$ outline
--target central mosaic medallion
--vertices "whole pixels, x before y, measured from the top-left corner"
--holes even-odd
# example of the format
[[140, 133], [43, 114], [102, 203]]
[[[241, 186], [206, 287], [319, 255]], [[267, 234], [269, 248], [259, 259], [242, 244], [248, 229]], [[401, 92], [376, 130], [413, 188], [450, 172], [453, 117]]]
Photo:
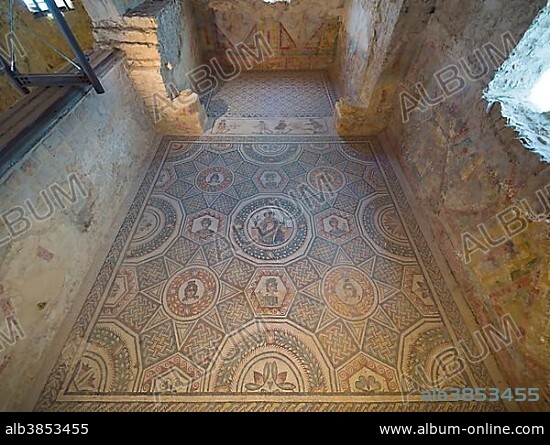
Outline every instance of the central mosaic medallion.
[[248, 236], [252, 239], [259, 245], [268, 248], [273, 248], [285, 245], [295, 232], [295, 227], [292, 216], [286, 210], [275, 207], [268, 206], [259, 209], [251, 215], [246, 225], [246, 229]]
[[239, 248], [248, 256], [258, 260], [275, 261], [288, 258], [298, 252], [306, 242], [310, 232], [307, 219], [301, 209], [292, 201], [282, 198], [260, 198], [249, 203], [238, 212], [233, 222], [232, 238]]
[[200, 172], [197, 178], [196, 183], [197, 187], [202, 191], [206, 193], [219, 193], [224, 191], [232, 185], [234, 178], [233, 173], [228, 169], [224, 167], [211, 167]]
[[163, 308], [174, 318], [181, 321], [185, 321], [198, 318], [209, 310], [215, 305], [218, 294], [218, 286], [217, 281], [213, 274], [208, 270], [203, 268], [193, 267], [195, 268], [186, 269], [175, 275], [167, 284], [163, 297]]

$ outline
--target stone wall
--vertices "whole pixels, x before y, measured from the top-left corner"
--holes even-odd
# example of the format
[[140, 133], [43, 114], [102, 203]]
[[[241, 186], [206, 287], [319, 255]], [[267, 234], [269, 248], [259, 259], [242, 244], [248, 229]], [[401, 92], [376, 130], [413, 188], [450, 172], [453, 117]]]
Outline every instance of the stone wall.
[[187, 75], [200, 64], [200, 54], [195, 25], [189, 0], [162, 0], [153, 2], [144, 2], [135, 8], [126, 11], [118, 18], [106, 17], [94, 22], [94, 34], [99, 48], [118, 48], [126, 54], [130, 76], [135, 87], [145, 104], [156, 124], [158, 132], [168, 134], [202, 134], [206, 119], [206, 113], [199, 101], [198, 95], [193, 92]]
[[243, 43], [254, 49], [255, 45], [254, 35], [261, 32], [273, 51], [273, 57], [266, 58], [264, 62], [255, 66], [256, 69], [327, 69], [334, 63], [338, 37], [345, 0], [293, 0], [289, 3], [283, 1], [269, 4], [261, 0], [237, 0], [233, 1], [217, 0], [193, 0], [203, 58], [206, 63], [215, 57], [222, 66], [232, 62], [227, 60], [226, 51]]
[[[392, 113], [394, 99], [400, 92], [400, 83], [410, 68], [413, 58], [421, 46], [423, 34], [427, 24], [435, 10], [436, 0], [377, 0], [373, 1], [361, 0], [351, 0], [347, 6], [338, 52], [338, 61], [332, 74], [343, 98], [337, 103], [336, 124], [340, 134], [367, 135], [377, 134], [386, 127]], [[354, 74], [353, 78], [346, 74], [351, 70]]]
[[[54, 72], [67, 65], [66, 61], [50, 48], [44, 44], [44, 41], [57, 48], [72, 60], [74, 56], [64, 38], [60, 33], [55, 22], [46, 18], [35, 19], [22, 2], [17, 0], [14, 4], [15, 19], [14, 24], [14, 31], [16, 38], [16, 45], [17, 67], [21, 73], [45, 73]], [[75, 11], [66, 12], [65, 17], [81, 46], [85, 51], [92, 50], [93, 41], [91, 21], [83, 7], [81, 0], [74, 0]], [[12, 86], [5, 75], [0, 74], [0, 113], [12, 106], [22, 95]], [[6, 34], [10, 31], [9, 8], [9, 1], [2, 1], [0, 5], [0, 29], [2, 33], [0, 40], [0, 51], [5, 58], [9, 58], [9, 45]]]
[[0, 340], [0, 411], [33, 408], [28, 405], [37, 376], [49, 359], [48, 351], [55, 336], [71, 309], [78, 310], [85, 296], [79, 290], [85, 277], [90, 271], [99, 248], [111, 235], [113, 222], [146, 162], [154, 152], [154, 127], [130, 81], [122, 58], [118, 58], [115, 64], [101, 80], [107, 92], [102, 96], [92, 91], [67, 115], [53, 129], [2, 181], [0, 188], [0, 306], [0, 331], [5, 335]]
[[[489, 111], [482, 94], [502, 60], [492, 59], [485, 52], [491, 46], [507, 54], [511, 48], [505, 41], [509, 32], [517, 43], [547, 0], [500, 0], [484, 1], [445, 0], [434, 5], [434, 9], [417, 20], [423, 20], [417, 48], [410, 48], [401, 34], [396, 34], [390, 48], [408, 48], [405, 77], [399, 77], [404, 65], [395, 65], [397, 78], [392, 90], [393, 115], [390, 128], [394, 138], [397, 155], [424, 213], [432, 222], [436, 237], [480, 324], [499, 326], [503, 316], [509, 313], [522, 332], [522, 338], [495, 354], [512, 387], [538, 387], [546, 393], [546, 400], [537, 405], [548, 410], [550, 393], [550, 287], [548, 271], [549, 246], [550, 170], [537, 155], [525, 149], [502, 117], [498, 105]], [[445, 95], [434, 74], [449, 66], [455, 66], [455, 76], [466, 80], [463, 84], [458, 80], [447, 85], [454, 93]], [[434, 106], [419, 105], [412, 113], [401, 113], [399, 93], [407, 92], [409, 100], [424, 98], [420, 84]], [[464, 255], [463, 236], [468, 232], [480, 243], [471, 255]], [[478, 80], [470, 80], [465, 72], [480, 74]], [[490, 237], [484, 236], [480, 224], [484, 225]], [[389, 52], [388, 61], [393, 60], [397, 53]], [[452, 68], [446, 71], [446, 79], [454, 73]], [[525, 404], [525, 409], [534, 409], [536, 404]], [[481, 50], [482, 58], [478, 59], [475, 50]], [[379, 82], [375, 94], [381, 94]], [[474, 244], [467, 242], [469, 251]], [[527, 56], [523, 63], [530, 64]]]
[[352, 0], [347, 3], [338, 46], [337, 72], [346, 75], [336, 76], [342, 94], [352, 102], [367, 106], [376, 81], [380, 74], [382, 62], [387, 51], [400, 10], [402, 1], [377, 0], [373, 1], [361, 0]]

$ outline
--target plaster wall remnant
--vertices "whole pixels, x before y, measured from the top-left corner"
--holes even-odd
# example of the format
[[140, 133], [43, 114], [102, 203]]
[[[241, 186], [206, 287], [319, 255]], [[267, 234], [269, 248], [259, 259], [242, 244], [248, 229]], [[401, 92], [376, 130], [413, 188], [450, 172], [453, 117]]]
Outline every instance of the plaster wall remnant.
[[327, 69], [334, 63], [338, 36], [345, 4], [345, 0], [325, 0], [321, 2], [314, 0], [294, 0], [290, 3], [286, 2], [265, 3], [261, 0], [236, 0], [232, 1], [218, 0], [192, 0], [202, 54], [204, 63], [215, 57], [224, 67], [232, 63], [226, 56], [226, 50], [231, 49], [242, 43], [254, 47], [253, 36], [261, 31], [275, 54], [254, 68], [261, 70], [288, 70]]

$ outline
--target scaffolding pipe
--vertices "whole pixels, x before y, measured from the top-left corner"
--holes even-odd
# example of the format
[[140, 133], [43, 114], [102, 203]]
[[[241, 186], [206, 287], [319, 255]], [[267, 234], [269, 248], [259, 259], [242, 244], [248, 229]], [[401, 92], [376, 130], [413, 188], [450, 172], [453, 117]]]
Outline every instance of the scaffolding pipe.
[[57, 24], [61, 32], [64, 36], [78, 60], [83, 72], [84, 72], [90, 81], [90, 82], [98, 94], [103, 94], [105, 91], [102, 85], [90, 64], [89, 63], [86, 55], [82, 50], [69, 26], [64, 17], [61, 11], [56, 4], [54, 0], [44, 0]]
[[9, 62], [7, 61], [0, 54], [0, 66], [6, 74], [11, 83], [14, 85], [21, 94], [28, 94], [30, 91], [26, 87], [22, 85], [17, 76], [19, 75], [16, 69], [12, 69]]

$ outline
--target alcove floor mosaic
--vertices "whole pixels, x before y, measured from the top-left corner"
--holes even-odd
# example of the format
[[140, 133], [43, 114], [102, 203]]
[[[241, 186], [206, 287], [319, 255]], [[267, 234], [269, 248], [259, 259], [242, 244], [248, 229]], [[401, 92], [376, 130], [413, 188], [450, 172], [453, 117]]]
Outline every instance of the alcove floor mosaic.
[[[446, 281], [441, 264], [420, 227], [400, 180], [401, 176], [377, 138], [341, 139], [333, 134], [258, 134], [251, 131], [248, 135], [210, 134], [200, 138], [167, 137], [163, 140], [42, 392], [35, 410], [277, 411], [324, 410], [357, 411], [499, 411], [507, 408], [501, 403], [423, 401], [422, 392], [432, 388], [496, 387], [501, 375], [491, 362], [468, 360], [464, 351], [476, 351], [475, 326], [467, 317], [468, 307]], [[327, 99], [325, 111], [312, 117], [330, 117], [332, 103]], [[280, 78], [271, 85], [274, 97], [279, 89]], [[286, 73], [284, 82], [292, 82], [292, 73]], [[303, 118], [300, 107], [293, 117]], [[262, 88], [271, 88], [264, 77]], [[246, 93], [243, 103], [254, 96]], [[295, 82], [304, 82], [301, 73]]]

